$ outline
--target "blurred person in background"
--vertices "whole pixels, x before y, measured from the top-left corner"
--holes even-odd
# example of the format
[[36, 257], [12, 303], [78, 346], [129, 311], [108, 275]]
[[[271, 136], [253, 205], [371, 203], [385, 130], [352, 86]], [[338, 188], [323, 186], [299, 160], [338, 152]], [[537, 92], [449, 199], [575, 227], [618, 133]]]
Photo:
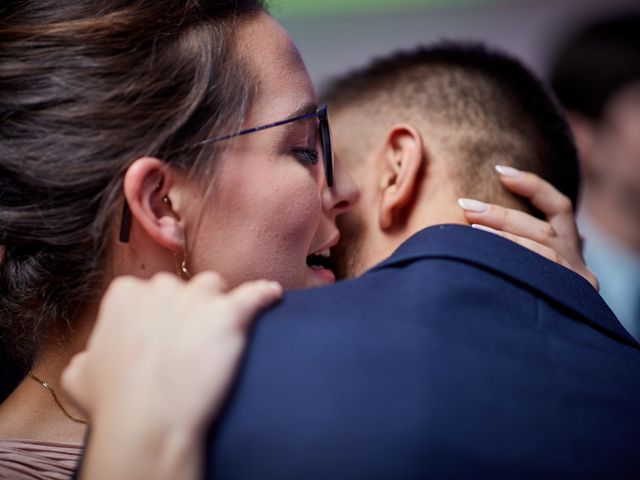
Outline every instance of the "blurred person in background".
[[584, 179], [578, 222], [585, 239], [584, 252], [587, 263], [600, 279], [601, 293], [625, 327], [636, 339], [640, 339], [640, 11], [593, 22], [582, 28], [557, 50], [550, 74], [551, 84], [568, 113], [579, 151]]

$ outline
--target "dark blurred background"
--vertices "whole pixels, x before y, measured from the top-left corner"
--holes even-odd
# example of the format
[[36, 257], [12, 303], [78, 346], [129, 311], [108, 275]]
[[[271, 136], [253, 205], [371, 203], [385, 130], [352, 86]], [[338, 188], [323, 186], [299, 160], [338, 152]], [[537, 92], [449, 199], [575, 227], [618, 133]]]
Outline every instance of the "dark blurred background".
[[451, 38], [456, 39], [482, 40], [504, 49], [516, 55], [542, 74], [548, 65], [550, 52], [578, 25], [594, 17], [604, 16], [615, 12], [633, 10], [640, 11], [640, 3], [636, 0], [270, 0], [270, 12], [283, 24], [299, 47], [313, 80], [319, 84], [328, 77], [365, 62], [372, 56], [383, 54], [399, 48], [412, 47], [419, 43]]

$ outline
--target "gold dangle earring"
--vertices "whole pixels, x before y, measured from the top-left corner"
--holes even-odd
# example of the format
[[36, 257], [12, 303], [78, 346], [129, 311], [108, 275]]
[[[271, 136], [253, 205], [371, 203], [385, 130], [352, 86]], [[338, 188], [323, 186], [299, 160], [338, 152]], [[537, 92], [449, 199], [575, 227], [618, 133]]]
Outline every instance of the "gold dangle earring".
[[[184, 280], [188, 280], [192, 277], [187, 267], [187, 255], [186, 250], [183, 253], [183, 258], [182, 262], [178, 263], [177, 253], [175, 252], [173, 253], [174, 261], [175, 266], [178, 277]], [[168, 196], [166, 195], [162, 197], [162, 202], [168, 206], [170, 206], [171, 202]]]
[[192, 277], [187, 267], [187, 256], [186, 249], [183, 253], [183, 258], [182, 262], [178, 265], [177, 255], [174, 251], [174, 262], [176, 267], [176, 271], [179, 277], [184, 280], [188, 280]]

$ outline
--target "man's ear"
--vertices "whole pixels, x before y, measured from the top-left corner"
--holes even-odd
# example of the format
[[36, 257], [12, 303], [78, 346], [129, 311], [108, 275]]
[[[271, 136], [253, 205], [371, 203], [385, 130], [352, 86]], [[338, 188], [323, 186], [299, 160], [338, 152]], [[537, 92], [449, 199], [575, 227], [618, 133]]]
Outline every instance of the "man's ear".
[[420, 185], [420, 174], [424, 157], [424, 150], [422, 138], [418, 131], [409, 125], [399, 125], [394, 127], [389, 132], [381, 153], [382, 157], [382, 172], [379, 187], [380, 196], [379, 213], [379, 225], [382, 230], [388, 230], [397, 225], [400, 220], [406, 217], [406, 209], [410, 207], [418, 192]]
[[159, 159], [150, 157], [143, 157], [136, 160], [127, 170], [124, 177], [124, 194], [129, 206], [133, 220], [154, 241], [161, 246], [175, 252], [184, 249], [185, 237], [179, 215], [173, 209], [170, 192], [174, 180], [171, 169]]

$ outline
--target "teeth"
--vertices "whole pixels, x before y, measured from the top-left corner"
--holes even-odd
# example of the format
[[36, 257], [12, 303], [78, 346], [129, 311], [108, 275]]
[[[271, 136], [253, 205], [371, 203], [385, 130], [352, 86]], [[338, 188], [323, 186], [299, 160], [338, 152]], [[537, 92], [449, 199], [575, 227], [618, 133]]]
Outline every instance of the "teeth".
[[325, 249], [309, 255], [307, 259], [307, 264], [310, 268], [314, 269], [321, 270], [328, 268], [327, 264], [330, 260], [330, 248]]
[[314, 255], [320, 256], [325, 258], [329, 258], [330, 256], [330, 249], [325, 249], [325, 250], [317, 252]]

